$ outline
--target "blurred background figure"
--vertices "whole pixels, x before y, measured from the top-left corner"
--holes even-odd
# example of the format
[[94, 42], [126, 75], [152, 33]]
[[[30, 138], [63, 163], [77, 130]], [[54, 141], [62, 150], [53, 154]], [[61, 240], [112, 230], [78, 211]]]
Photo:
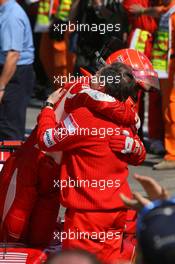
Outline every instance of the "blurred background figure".
[[150, 177], [146, 176], [135, 175], [134, 177], [142, 186], [146, 192], [147, 197], [144, 197], [141, 193], [135, 192], [132, 200], [123, 195], [121, 197], [125, 204], [131, 208], [137, 210], [139, 213], [137, 223], [138, 252], [137, 264], [170, 264], [175, 263], [175, 228], [174, 224], [175, 218], [175, 197], [170, 197], [170, 196], [165, 188], [159, 185], [160, 184]]
[[[175, 102], [174, 97], [174, 74], [175, 70], [174, 65], [175, 43], [174, 45], [175, 19], [175, 0], [163, 0], [152, 3], [148, 1], [134, 1], [124, 0], [124, 6], [128, 11], [131, 16], [132, 27], [131, 34], [128, 41], [130, 46], [143, 52], [151, 59], [155, 70], [158, 72], [160, 80], [161, 93], [155, 92], [149, 95], [148, 124], [148, 135], [151, 143], [150, 148], [151, 151], [156, 154], [164, 154], [164, 149], [166, 152], [164, 159], [158, 164], [154, 165], [153, 168], [157, 170], [171, 169], [175, 169], [175, 152], [174, 148], [175, 140], [175, 124], [174, 107]], [[141, 110], [142, 107], [138, 106]], [[143, 111], [139, 112], [143, 114]]]
[[[75, 65], [75, 73], [79, 72], [79, 68], [92, 65], [94, 59], [94, 55], [96, 51], [100, 51], [106, 42], [112, 37], [117, 37], [119, 42], [116, 42], [116, 50], [120, 49], [125, 47], [127, 38], [127, 18], [122, 6], [119, 0], [115, 1], [106, 0], [108, 1], [98, 0], [100, 1], [95, 0], [89, 1], [91, 0], [84, 1], [76, 0], [72, 6], [71, 15], [71, 21], [77, 24], [82, 25], [82, 24], [91, 26], [93, 25], [97, 25], [97, 30], [83, 30], [75, 31], [72, 37], [74, 40], [74, 51], [76, 52], [77, 58]], [[119, 30], [115, 27], [119, 23]], [[107, 25], [111, 25], [109, 29], [107, 29]]]
[[162, 201], [156, 201], [150, 204], [142, 209], [138, 221], [138, 241], [141, 254], [142, 263], [155, 264], [170, 264], [175, 263], [175, 229], [174, 225], [175, 217], [175, 199], [173, 198], [168, 200]]
[[[157, 1], [143, 0], [124, 0], [123, 5], [127, 12], [128, 12], [129, 18], [130, 32], [128, 40], [128, 47], [136, 49], [144, 53], [147, 57], [151, 59], [153, 43], [154, 41], [154, 34], [157, 29], [157, 18], [150, 16], [152, 9], [157, 3]], [[164, 152], [163, 141], [164, 134], [163, 127], [163, 119], [161, 113], [162, 101], [160, 92], [154, 91], [149, 94], [148, 119], [148, 137], [150, 141], [150, 151], [156, 154], [160, 154]], [[144, 119], [144, 95], [142, 91], [139, 96], [139, 101], [138, 108], [140, 117], [143, 125]], [[143, 136], [142, 126], [139, 135]]]
[[[56, 89], [60, 87], [61, 83], [57, 77], [60, 76], [67, 76], [68, 73], [72, 71], [71, 62], [72, 64], [72, 57], [70, 53], [69, 55], [68, 48], [68, 41], [67, 32], [62, 33], [60, 29], [57, 28], [62, 26], [66, 28], [69, 17], [70, 9], [72, 4], [72, 0], [59, 0], [61, 1], [56, 0], [52, 1], [48, 0], [43, 0], [39, 2], [37, 19], [35, 29], [36, 32], [42, 32], [42, 35], [40, 45], [40, 49], [39, 53], [40, 55], [40, 59], [44, 68], [46, 74], [52, 86]], [[54, 82], [54, 75], [58, 81]]]
[[155, 35], [155, 37], [152, 55], [152, 59], [153, 65], [155, 69], [159, 74], [160, 82], [162, 97], [162, 107], [164, 123], [165, 134], [164, 139], [166, 153], [163, 160], [152, 168], [159, 170], [170, 169], [175, 169], [175, 115], [175, 0], [163, 0], [162, 3], [164, 7], [163, 11], [160, 16], [158, 29]]
[[25, 12], [15, 0], [1, 0], [0, 3], [0, 75], [0, 140], [24, 140], [25, 126], [26, 110], [34, 87], [34, 74], [32, 65], [34, 60], [34, 51], [31, 27], [27, 16]]
[[[30, 20], [31, 25], [32, 29], [34, 45], [35, 49], [35, 53], [34, 68], [36, 76], [36, 81], [34, 89], [32, 96], [32, 98], [36, 98], [44, 101], [50, 91], [50, 86], [51, 86], [48, 81], [48, 78], [44, 70], [39, 54], [41, 37], [42, 35], [42, 28], [38, 28], [38, 30], [34, 31], [36, 23], [36, 22], [38, 18], [38, 11], [39, 3], [42, 1], [36, 0], [27, 0], [23, 1], [21, 0], [17, 2], [19, 2], [26, 12]], [[42, 22], [42, 17], [41, 20]], [[32, 102], [34, 101], [33, 99]]]
[[66, 250], [56, 255], [52, 256], [47, 260], [45, 264], [80, 264], [100, 264], [102, 263], [98, 260], [97, 260], [95, 256], [85, 251], [80, 250], [76, 249], [78, 250]]

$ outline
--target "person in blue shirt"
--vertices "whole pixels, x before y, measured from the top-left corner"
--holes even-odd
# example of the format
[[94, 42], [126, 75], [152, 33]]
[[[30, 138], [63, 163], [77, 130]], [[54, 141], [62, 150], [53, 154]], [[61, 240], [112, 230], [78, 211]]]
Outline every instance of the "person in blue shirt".
[[20, 5], [14, 0], [0, 0], [0, 141], [5, 140], [23, 140], [25, 132], [25, 122], [27, 106], [31, 96], [34, 84], [34, 74], [32, 65], [34, 60], [34, 51], [31, 27], [28, 17]]

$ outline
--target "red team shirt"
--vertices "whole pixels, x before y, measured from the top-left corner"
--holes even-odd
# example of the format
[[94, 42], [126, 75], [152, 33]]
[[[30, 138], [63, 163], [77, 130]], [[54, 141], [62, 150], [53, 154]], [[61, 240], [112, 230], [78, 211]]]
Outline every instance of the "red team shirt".
[[[114, 132], [118, 133], [120, 129], [127, 129], [134, 138], [140, 141], [138, 137], [135, 133], [135, 119], [136, 113], [130, 100], [126, 103], [120, 102], [106, 95], [97, 92], [93, 90], [86, 84], [75, 83], [66, 85], [69, 95], [65, 103], [65, 118], [59, 123], [56, 122], [56, 116], [53, 110], [48, 108], [43, 109], [38, 119], [39, 126], [34, 130], [32, 134], [22, 147], [20, 151], [15, 153], [15, 157], [10, 157], [1, 174], [2, 185], [8, 187], [1, 193], [0, 200], [2, 205], [1, 216], [3, 212], [4, 202], [12, 178], [11, 174], [18, 169], [16, 186], [17, 190], [13, 204], [8, 213], [4, 221], [10, 242], [12, 232], [17, 235], [19, 242], [22, 237], [22, 229], [21, 220], [27, 233], [30, 227], [30, 242], [38, 245], [48, 241], [52, 234], [51, 230], [55, 223], [59, 206], [59, 193], [60, 195], [60, 201], [65, 207], [70, 208], [97, 211], [101, 210], [107, 211], [125, 208], [119, 197], [120, 192], [130, 195], [130, 189], [127, 181], [128, 173], [127, 163], [138, 165], [145, 159], [145, 150], [143, 146], [141, 155], [135, 154], [124, 155], [119, 153], [112, 152], [110, 145], [110, 135]], [[91, 185], [79, 188], [78, 186], [73, 188], [67, 187], [60, 189], [55, 189], [53, 180], [54, 176], [56, 180], [67, 182], [71, 179], [78, 185], [81, 180], [88, 180]], [[61, 166], [59, 166], [51, 159], [46, 163], [46, 158], [39, 159], [45, 154], [36, 148], [37, 141], [41, 149], [48, 152], [63, 151]], [[33, 201], [28, 193], [32, 190], [35, 193], [41, 193], [42, 195]], [[90, 134], [86, 133], [79, 134], [74, 132], [81, 128], [89, 129]], [[29, 227], [28, 220], [34, 212], [34, 221], [30, 221]], [[27, 173], [27, 187], [26, 184], [26, 166], [30, 168]], [[3, 185], [7, 177], [9, 180], [9, 184]], [[95, 134], [94, 127], [97, 131], [101, 131], [101, 134]], [[103, 135], [104, 130], [109, 131], [107, 135]], [[25, 162], [21, 164], [21, 155]], [[35, 183], [40, 181], [40, 187]], [[49, 199], [53, 196], [54, 202]], [[109, 186], [104, 186], [104, 181]], [[51, 210], [46, 210], [48, 205]], [[43, 197], [43, 191], [47, 195]], [[95, 181], [99, 184], [95, 186]], [[50, 192], [50, 197], [46, 192]], [[90, 246], [91, 250], [95, 246]], [[33, 212], [31, 209], [37, 209]], [[33, 154], [38, 151], [37, 155]], [[20, 217], [20, 221], [16, 220]]]
[[[135, 154], [125, 155], [113, 153], [109, 146], [111, 132], [103, 138], [98, 135], [94, 135], [86, 133], [79, 135], [78, 132], [81, 127], [93, 132], [94, 128], [99, 132], [102, 127], [106, 131], [110, 128], [117, 133], [120, 129], [120, 127], [102, 117], [98, 114], [94, 114], [86, 108], [82, 108], [72, 111], [63, 121], [58, 124], [56, 122], [54, 110], [48, 108], [44, 108], [41, 113], [38, 120], [38, 143], [40, 148], [48, 152], [63, 151], [63, 156], [60, 177], [60, 181], [73, 179], [75, 182], [86, 179], [90, 181], [94, 180], [98, 181], [100, 180], [111, 181], [110, 186], [103, 191], [98, 188], [72, 188], [68, 187], [61, 190], [61, 202], [65, 207], [69, 208], [91, 210], [107, 210], [119, 208], [124, 206], [119, 196], [119, 192], [129, 195], [130, 191], [127, 180], [128, 172], [127, 162], [136, 165], [141, 163], [145, 157], [145, 152], [144, 147], [141, 155]], [[61, 135], [60, 131], [67, 131], [67, 135]], [[130, 134], [140, 141], [137, 135], [134, 136], [130, 129]], [[116, 181], [119, 181], [120, 186], [116, 187]], [[77, 128], [77, 132], [73, 133]]]

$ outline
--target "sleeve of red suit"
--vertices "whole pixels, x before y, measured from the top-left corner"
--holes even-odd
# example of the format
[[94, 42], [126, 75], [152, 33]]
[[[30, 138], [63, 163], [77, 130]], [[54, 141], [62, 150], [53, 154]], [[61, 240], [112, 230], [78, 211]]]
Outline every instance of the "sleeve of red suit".
[[118, 154], [116, 155], [120, 155], [120, 159], [131, 165], [137, 166], [143, 163], [146, 157], [146, 151], [143, 142], [142, 142], [137, 134], [132, 134], [131, 132], [131, 134], [127, 136], [121, 135], [115, 135], [111, 136], [111, 138], [109, 144], [112, 150]]
[[125, 155], [121, 155], [123, 156], [122, 159], [124, 161], [131, 165], [137, 166], [141, 164], [145, 161], [146, 155], [146, 150], [143, 143], [142, 142], [138, 136], [137, 134], [134, 138], [134, 140], [136, 140], [140, 145], [140, 151], [133, 153], [132, 153]]
[[129, 99], [125, 102], [121, 102], [113, 97], [111, 96], [96, 90], [91, 89], [89, 85], [90, 84], [85, 84], [77, 83], [73, 89], [70, 92], [65, 102], [65, 110], [68, 114], [69, 113], [76, 109], [80, 107], [86, 107], [88, 108], [92, 111], [97, 112], [108, 118], [118, 125], [122, 124], [124, 126], [131, 126], [135, 127], [137, 122], [137, 116], [134, 105], [133, 100]]
[[79, 136], [75, 131], [79, 126], [74, 119], [73, 115], [69, 114], [64, 120], [58, 123], [56, 122], [56, 118], [55, 114], [53, 110], [47, 107], [41, 111], [41, 112], [38, 118], [37, 140], [40, 148], [44, 151], [51, 152], [64, 150], [62, 151], [68, 151], [73, 149], [78, 148], [85, 144], [87, 135], [83, 135]]
[[[89, 136], [84, 134], [80, 136], [78, 133], [74, 133], [79, 127], [72, 114], [70, 114], [62, 121], [57, 124], [55, 114], [53, 110], [46, 107], [41, 112], [38, 118], [37, 140], [40, 148], [45, 151], [49, 152], [60, 151], [60, 150], [67, 151], [77, 148], [83, 147], [88, 145], [89, 140]], [[134, 139], [133, 149], [132, 153], [128, 153], [124, 154], [121, 153], [124, 148], [125, 148], [126, 144], [126, 136], [115, 135], [111, 137], [111, 143], [109, 142], [111, 149], [115, 148], [118, 149], [118, 155], [121, 155], [121, 159], [126, 162], [133, 165], [139, 165], [144, 161], [146, 153], [144, 146], [139, 137], [136, 135], [131, 134], [130, 136], [133, 141]], [[81, 118], [79, 115], [79, 120], [81, 123]], [[82, 120], [84, 117], [82, 114]]]

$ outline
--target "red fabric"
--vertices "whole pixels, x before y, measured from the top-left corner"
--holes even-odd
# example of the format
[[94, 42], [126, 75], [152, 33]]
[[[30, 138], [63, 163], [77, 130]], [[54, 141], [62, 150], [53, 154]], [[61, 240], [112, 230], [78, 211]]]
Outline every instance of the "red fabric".
[[[17, 187], [15, 199], [5, 219], [0, 235], [2, 241], [6, 235], [9, 241], [25, 239], [32, 245], [37, 245], [41, 246], [49, 242], [51, 231], [54, 225], [59, 206], [58, 199], [58, 190], [53, 188], [53, 179], [59, 177], [59, 168], [51, 158], [45, 156], [36, 146], [36, 134], [37, 128], [36, 128], [25, 144], [14, 154], [8, 159], [2, 172], [1, 171], [0, 198], [0, 214], [2, 218], [7, 191], [11, 183], [10, 183], [14, 172], [16, 168], [18, 169], [17, 178]], [[95, 107], [95, 111], [100, 111], [110, 118], [111, 110], [113, 110], [115, 119], [117, 118], [117, 112], [119, 116], [119, 121], [126, 112], [128, 113], [131, 124], [135, 122], [135, 113], [132, 107], [132, 103], [129, 101], [125, 107], [124, 104], [117, 101], [113, 104], [101, 101], [96, 101], [100, 109], [99, 110], [96, 106], [93, 99], [85, 97], [87, 99], [87, 105], [91, 108]], [[82, 84], [77, 86], [77, 91], [82, 91]], [[68, 83], [65, 88], [68, 89], [73, 85]], [[77, 103], [77, 98], [82, 101], [82, 96], [75, 98]], [[115, 113], [114, 105], [118, 106]], [[41, 219], [45, 219], [46, 220], [41, 222]], [[71, 101], [74, 105], [74, 100]], [[21, 162], [22, 159], [25, 162]], [[26, 173], [26, 168], [28, 169]]]
[[[12, 187], [14, 188], [16, 187], [17, 198], [15, 202], [16, 205], [14, 209], [13, 203], [9, 212], [5, 218], [1, 231], [1, 242], [4, 238], [4, 236], [9, 236], [13, 237], [12, 241], [16, 239], [23, 235], [24, 230], [26, 227], [26, 223], [29, 217], [30, 211], [31, 213], [33, 203], [35, 200], [37, 195], [34, 186], [32, 186], [24, 180], [23, 187], [22, 191], [20, 188], [21, 184], [20, 177], [17, 177], [16, 182], [16, 186]], [[14, 175], [16, 168], [20, 168], [23, 167], [22, 171], [19, 169], [18, 173], [23, 172], [27, 181], [31, 177], [30, 173], [35, 167], [36, 163], [30, 161], [34, 156], [34, 162], [36, 157], [39, 150], [35, 149], [32, 154], [33, 154], [31, 158], [30, 154], [30, 150], [27, 151], [27, 157], [29, 160], [30, 167], [29, 167], [27, 172], [26, 170], [26, 163], [29, 161], [23, 160], [23, 147], [26, 145], [23, 145], [22, 149], [12, 155], [7, 161], [1, 172], [0, 193], [0, 199], [1, 209], [0, 213], [2, 219], [3, 215], [4, 207], [7, 193], [11, 180]], [[27, 203], [28, 210], [22, 210], [25, 202]], [[17, 217], [16, 224], [14, 218]], [[21, 197], [18, 196], [18, 193], [20, 193]], [[30, 181], [33, 182], [32, 178]], [[21, 163], [21, 158], [23, 161]], [[16, 216], [18, 213], [18, 217]], [[24, 172], [25, 169], [25, 174]]]
[[128, 263], [134, 263], [134, 262], [136, 255], [136, 247], [137, 243], [136, 236], [136, 225], [137, 215], [136, 211], [130, 210], [128, 210], [125, 224], [125, 229], [124, 231], [122, 244], [120, 257], [116, 263], [114, 264], [117, 264], [126, 261], [131, 261]]
[[54, 0], [53, 3], [53, 7], [51, 12], [52, 14], [56, 14], [60, 3], [59, 2], [61, 1], [57, 0]]
[[98, 94], [98, 91], [96, 91], [92, 89], [90, 89], [90, 85], [88, 81], [84, 83], [79, 82], [77, 83], [72, 85], [73, 87], [70, 92], [71, 96], [71, 98], [67, 98], [65, 102], [65, 111], [68, 113], [80, 107], [86, 107], [91, 110], [95, 112], [99, 113], [109, 118], [115, 122], [115, 123], [120, 124], [124, 126], [129, 126], [133, 125], [135, 128], [136, 120], [136, 111], [135, 106], [133, 102], [130, 98], [125, 102], [122, 102], [116, 99], [113, 101], [108, 100], [106, 95], [103, 93]]
[[[94, 90], [90, 88], [90, 79], [88, 78], [82, 79], [81, 78], [77, 82], [67, 83], [64, 87], [65, 90], [69, 91], [69, 97], [66, 98], [64, 108], [67, 114], [68, 113], [81, 107], [86, 107], [91, 110], [104, 116], [115, 122], [116, 124], [120, 124], [124, 126], [131, 126], [133, 133], [138, 132], [136, 131], [137, 113], [137, 109], [135, 104], [130, 97], [125, 101], [127, 102], [122, 102], [116, 99], [112, 101], [106, 99], [106, 94], [102, 93], [98, 94], [98, 91]], [[55, 105], [55, 109], [59, 106], [59, 102]], [[95, 95], [91, 94], [96, 91]]]
[[[36, 128], [25, 144], [15, 153], [7, 161], [1, 173], [0, 196], [0, 215], [3, 216], [4, 205], [8, 189], [14, 172], [16, 168], [18, 169], [17, 178], [17, 187], [15, 199], [5, 219], [0, 233], [1, 241], [3, 240], [5, 235], [9, 241], [16, 241], [26, 240], [33, 245], [43, 245], [49, 242], [51, 231], [56, 220], [55, 220], [59, 205], [58, 200], [58, 190], [53, 188], [53, 177], [59, 177], [59, 167], [48, 157], [47, 157], [35, 146], [37, 142], [36, 139]], [[102, 101], [100, 102], [96, 102], [99, 106], [101, 111], [110, 116], [110, 111], [106, 111], [110, 104]], [[135, 114], [129, 105], [127, 107], [132, 117], [131, 122], [134, 121]], [[87, 103], [91, 108], [96, 107], [92, 100], [88, 100]], [[121, 112], [119, 108], [116, 112], [118, 112], [120, 118], [120, 112], [125, 113], [126, 107], [123, 107]], [[77, 86], [77, 91], [82, 91], [82, 84]], [[68, 89], [73, 85], [68, 83], [65, 88]], [[121, 103], [116, 101], [116, 107]], [[77, 97], [75, 100], [79, 99], [82, 100], [82, 97]], [[46, 221], [39, 221], [43, 218]], [[47, 229], [43, 227], [47, 225]], [[74, 105], [74, 99], [72, 102]], [[56, 171], [58, 175], [55, 175]], [[20, 221], [16, 220], [20, 218]]]
[[[129, 154], [123, 156], [122, 160], [132, 165], [134, 165], [136, 166], [141, 164], [145, 160], [146, 154], [145, 148], [142, 142], [139, 140], [137, 135], [133, 135], [132, 137], [133, 141], [132, 145], [130, 152], [132, 153], [127, 153]], [[126, 144], [131, 144], [127, 143], [126, 142], [127, 138], [130, 142], [130, 137], [128, 138], [124, 135], [121, 135], [115, 134], [111, 136], [110, 140], [109, 145], [112, 150], [116, 152], [121, 152], [126, 149]]]
[[[128, 45], [129, 45], [133, 35], [135, 29], [138, 28], [148, 31], [152, 34], [157, 30], [157, 24], [156, 19], [150, 16], [144, 15], [137, 16], [132, 14], [131, 14], [129, 10], [132, 5], [137, 4], [142, 6], [146, 8], [151, 6], [151, 4], [149, 0], [124, 0], [123, 5], [127, 12], [128, 12], [129, 20], [129, 24], [131, 25], [130, 32], [128, 40]], [[146, 45], [145, 51], [145, 55], [149, 58], [151, 58], [151, 54], [153, 41], [153, 37], [151, 34], [148, 38]]]
[[[126, 211], [100, 212], [91, 212], [71, 210], [67, 210], [65, 218], [64, 232], [67, 234], [70, 234], [70, 238], [75, 238], [72, 236], [76, 235], [78, 239], [63, 239], [63, 249], [72, 248], [79, 248], [95, 254], [103, 263], [108, 264], [116, 263], [115, 261], [120, 258], [121, 254], [122, 243], [126, 217]], [[79, 232], [86, 233], [86, 238], [82, 234], [82, 239]], [[91, 240], [89, 238], [92, 236]]]
[[[104, 132], [111, 128], [113, 133], [117, 132], [122, 128], [118, 126], [104, 119], [104, 121], [99, 115], [95, 115], [86, 108], [80, 108], [72, 112], [64, 121], [57, 124], [56, 123], [55, 115], [53, 110], [45, 107], [42, 111], [38, 119], [38, 132], [37, 130], [38, 143], [41, 149], [49, 152], [60, 151], [60, 150], [64, 151], [63, 155], [60, 180], [68, 181], [70, 177], [73, 181], [88, 179], [90, 182], [95, 179], [97, 181], [103, 179], [107, 181], [109, 178], [114, 184], [117, 179], [120, 181], [120, 187], [114, 187], [105, 189], [105, 191], [101, 191], [100, 188], [94, 188], [90, 186], [90, 188], [64, 188], [61, 191], [61, 202], [65, 207], [70, 208], [93, 210], [105, 210], [116, 209], [125, 207], [118, 195], [120, 191], [130, 196], [130, 189], [127, 180], [128, 172], [127, 163], [123, 161], [126, 157], [121, 154], [114, 154], [109, 147], [110, 134], [111, 132], [100, 138], [100, 135], [92, 135], [91, 132], [95, 128], [98, 133], [102, 128]], [[69, 124], [71, 128], [77, 129], [82, 128], [89, 129], [90, 133], [82, 132], [68, 133]], [[134, 156], [135, 164], [140, 157], [138, 156]], [[60, 133], [64, 132], [64, 135]]]
[[55, 225], [59, 207], [58, 198], [58, 193], [54, 186], [53, 181], [58, 179], [59, 173], [59, 167], [50, 157], [46, 157], [36, 146], [36, 130], [34, 130], [28, 141], [16, 152], [7, 160], [0, 175], [0, 217], [3, 218], [5, 201], [7, 197], [7, 193], [8, 189], [11, 185], [11, 181], [16, 171], [16, 182], [13, 186], [13, 189], [16, 189], [14, 201], [12, 199], [12, 204], [2, 224], [0, 232], [0, 238], [2, 242], [6, 238], [8, 242], [17, 241], [24, 241], [36, 246], [47, 246], [50, 241]]
[[53, 232], [55, 228], [57, 218], [60, 206], [59, 199], [59, 195], [58, 191], [54, 186], [54, 182], [59, 179], [59, 172], [60, 166], [50, 157], [45, 155], [38, 161], [37, 168], [37, 184], [36, 188], [38, 193], [38, 198], [34, 205], [30, 219], [30, 224], [28, 230], [28, 243], [34, 247], [38, 247], [43, 248], [49, 245], [50, 242], [53, 237]]
[[[103, 242], [100, 242], [100, 239], [94, 240], [86, 238], [80, 239], [79, 235], [78, 239], [65, 239], [65, 233], [63, 236], [63, 249], [72, 248], [80, 248], [88, 251], [97, 255], [97, 256], [103, 263], [120, 264], [126, 261], [128, 263], [133, 263], [136, 253], [136, 229], [136, 215], [135, 211], [128, 210], [108, 212], [93, 212], [70, 210], [66, 210], [64, 230], [66, 234], [70, 234], [70, 238], [77, 234], [78, 235], [82, 232], [88, 232], [88, 235], [92, 235], [95, 231], [102, 240], [105, 235], [107, 239]], [[109, 236], [112, 230], [112, 235], [120, 231], [120, 238], [118, 239], [114, 236]]]
[[[0, 248], [0, 258], [2, 261], [2, 255], [3, 257], [3, 264], [17, 263], [34, 264], [40, 264], [45, 262], [47, 258], [47, 255], [43, 252], [39, 250], [30, 248], [23, 248], [18, 246], [20, 245], [16, 244], [16, 247], [7, 247], [6, 250], [6, 252], [3, 244], [3, 248]], [[4, 252], [5, 250], [5, 254], [4, 253]], [[15, 261], [16, 259], [16, 263]]]
[[124, 0], [123, 3], [124, 8], [125, 8], [128, 13], [129, 17], [129, 24], [131, 25], [131, 29], [139, 28], [145, 30], [149, 31], [150, 33], [154, 33], [157, 28], [157, 24], [155, 19], [153, 17], [145, 15], [138, 16], [131, 14], [129, 10], [132, 5], [137, 4], [142, 6], [146, 8], [151, 6], [151, 4], [150, 0]]

